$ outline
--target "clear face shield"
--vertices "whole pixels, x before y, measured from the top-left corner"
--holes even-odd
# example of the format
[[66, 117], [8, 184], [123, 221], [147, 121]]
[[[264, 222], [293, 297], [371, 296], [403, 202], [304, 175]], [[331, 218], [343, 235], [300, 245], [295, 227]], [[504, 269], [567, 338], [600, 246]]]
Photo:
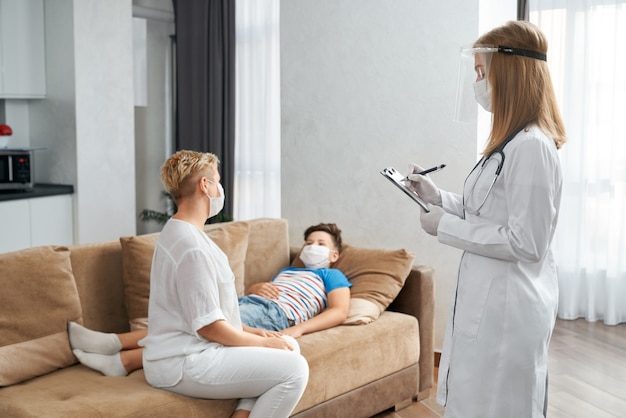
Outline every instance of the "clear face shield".
[[487, 46], [470, 48], [464, 48], [461, 50], [459, 63], [454, 121], [462, 123], [475, 123], [477, 119], [477, 103], [481, 105], [485, 110], [491, 111], [491, 87], [488, 80], [488, 74], [493, 53], [498, 52], [498, 48]]
[[488, 79], [493, 53], [499, 53], [504, 55], [525, 57], [543, 61], [547, 61], [546, 53], [527, 49], [505, 46], [497, 46], [484, 45], [470, 48], [461, 49], [457, 87], [457, 93], [454, 120], [463, 123], [475, 123], [477, 118], [477, 103], [486, 110], [491, 112], [491, 86]]

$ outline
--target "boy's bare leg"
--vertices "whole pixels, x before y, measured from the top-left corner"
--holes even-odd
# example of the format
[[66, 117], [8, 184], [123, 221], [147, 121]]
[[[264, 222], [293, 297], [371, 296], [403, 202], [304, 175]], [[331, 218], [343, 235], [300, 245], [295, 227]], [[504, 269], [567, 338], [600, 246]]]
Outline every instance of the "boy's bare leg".
[[137, 330], [124, 333], [117, 334], [121, 344], [122, 350], [128, 350], [140, 348], [138, 342], [142, 339], [147, 335], [147, 329], [143, 329], [141, 330]]
[[248, 418], [250, 414], [250, 411], [245, 410], [241, 409], [238, 409], [234, 411], [234, 412], [231, 416], [231, 418]]
[[120, 351], [120, 358], [125, 369], [129, 373], [135, 370], [141, 369], [143, 367], [142, 360], [142, 356], [143, 348], [135, 348], [137, 349], [126, 350]]

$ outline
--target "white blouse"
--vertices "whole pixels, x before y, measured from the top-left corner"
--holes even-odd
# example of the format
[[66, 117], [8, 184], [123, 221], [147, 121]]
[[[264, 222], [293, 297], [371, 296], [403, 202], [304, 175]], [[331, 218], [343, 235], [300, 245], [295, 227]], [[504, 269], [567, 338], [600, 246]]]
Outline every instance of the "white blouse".
[[145, 376], [148, 382], [155, 387], [171, 387], [181, 380], [185, 356], [221, 347], [218, 343], [211, 342], [197, 334], [198, 330], [218, 320], [225, 320], [234, 327], [242, 329], [234, 280], [234, 275], [228, 263], [228, 258], [222, 251], [206, 234], [187, 222], [174, 219], [170, 219], [160, 234], [154, 252], [151, 270], [148, 335], [139, 343], [145, 348], [143, 355]]

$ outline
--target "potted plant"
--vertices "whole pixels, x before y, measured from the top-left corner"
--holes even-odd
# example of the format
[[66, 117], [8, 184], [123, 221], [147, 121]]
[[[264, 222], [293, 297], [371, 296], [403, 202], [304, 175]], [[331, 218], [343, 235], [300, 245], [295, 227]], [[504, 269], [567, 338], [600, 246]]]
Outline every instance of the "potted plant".
[[[162, 212], [150, 209], [143, 209], [139, 215], [139, 219], [143, 222], [155, 222], [160, 225], [164, 225], [170, 217], [176, 213], [177, 207], [174, 201], [169, 193], [162, 191], [162, 195], [167, 201], [167, 208], [165, 212]], [[221, 212], [219, 214], [211, 218], [207, 219], [206, 223], [213, 223], [228, 222], [233, 220], [232, 216], [227, 215]]]

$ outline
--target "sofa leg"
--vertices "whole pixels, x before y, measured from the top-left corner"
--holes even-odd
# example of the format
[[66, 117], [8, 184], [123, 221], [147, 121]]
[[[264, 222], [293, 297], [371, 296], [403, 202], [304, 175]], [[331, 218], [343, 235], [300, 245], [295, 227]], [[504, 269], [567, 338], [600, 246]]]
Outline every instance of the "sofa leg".
[[431, 393], [430, 389], [428, 389], [418, 393], [417, 398], [416, 400], [419, 402], [424, 400], [425, 399], [429, 398]]
[[409, 398], [394, 405], [394, 412], [396, 412], [409, 406], [413, 403], [413, 398]]

